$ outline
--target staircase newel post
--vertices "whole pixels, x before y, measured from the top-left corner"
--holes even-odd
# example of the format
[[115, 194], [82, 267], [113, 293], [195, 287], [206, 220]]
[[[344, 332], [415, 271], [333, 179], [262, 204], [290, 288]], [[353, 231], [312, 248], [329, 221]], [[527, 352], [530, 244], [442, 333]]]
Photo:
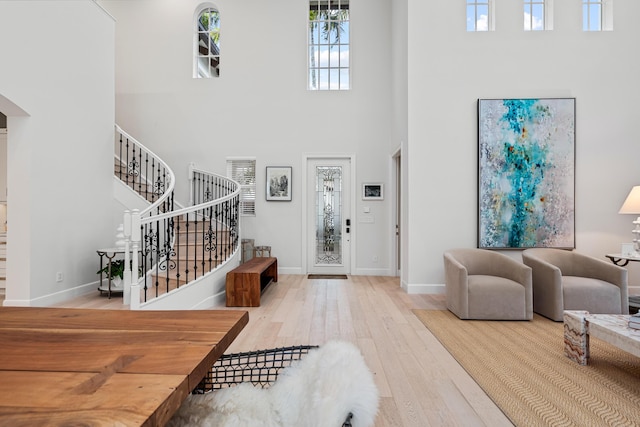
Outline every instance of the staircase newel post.
[[139, 269], [138, 254], [140, 250], [141, 232], [141, 219], [139, 209], [134, 209], [132, 212], [131, 223], [132, 231], [131, 235], [132, 247], [133, 258], [131, 276], [132, 283], [131, 284], [131, 298], [130, 309], [137, 310], [140, 308], [140, 289], [138, 273]]
[[130, 251], [131, 245], [131, 215], [129, 210], [124, 211], [123, 231], [125, 244], [124, 249], [124, 264], [123, 279], [124, 283], [123, 294], [123, 303], [126, 305], [130, 304], [131, 287], [131, 277], [130, 260], [131, 256]]

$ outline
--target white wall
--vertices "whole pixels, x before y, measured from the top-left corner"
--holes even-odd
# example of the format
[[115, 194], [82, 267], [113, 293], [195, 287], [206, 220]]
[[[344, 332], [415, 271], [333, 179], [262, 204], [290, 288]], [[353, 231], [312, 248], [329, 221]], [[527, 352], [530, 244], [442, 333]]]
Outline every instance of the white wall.
[[[636, 20], [640, 13], [640, 1], [615, 1], [614, 32], [586, 33], [581, 31], [581, 5], [579, 1], [555, 1], [554, 31], [545, 32], [522, 32], [522, 4], [511, 0], [496, 0], [496, 32], [466, 33], [465, 28], [465, 2], [409, 0], [408, 19], [409, 97], [408, 106], [409, 196], [411, 207], [408, 220], [410, 231], [408, 285], [443, 284], [442, 251], [452, 247], [475, 247], [477, 243], [477, 121], [476, 102], [478, 98], [575, 97], [577, 106], [576, 141], [576, 249], [603, 259], [605, 253], [620, 251], [620, 243], [631, 241], [632, 218], [617, 213], [630, 188], [640, 182], [640, 173], [637, 166], [640, 150], [637, 134], [640, 63], [633, 54], [640, 36]], [[629, 265], [630, 284], [640, 285], [639, 266]], [[520, 252], [508, 252], [518, 258]]]
[[[197, 1], [145, 0], [100, 2], [118, 19], [115, 25], [92, 1], [0, 2], [0, 38], [3, 44], [3, 65], [0, 69], [0, 108], [8, 117], [9, 255], [7, 300], [17, 304], [36, 304], [95, 280], [95, 248], [112, 243], [114, 230], [94, 225], [114, 222], [111, 202], [102, 196], [111, 192], [111, 145], [115, 91], [117, 122], [168, 161], [185, 179], [178, 183], [178, 197], [185, 202], [188, 163], [223, 174], [226, 156], [255, 156], [258, 161], [258, 216], [244, 221], [244, 234], [259, 244], [271, 244], [282, 268], [292, 273], [303, 269], [301, 228], [303, 155], [338, 152], [357, 156], [356, 182], [384, 182], [389, 196], [390, 155], [402, 146], [405, 204], [403, 285], [416, 287], [443, 284], [442, 252], [449, 247], [475, 247], [477, 230], [477, 151], [476, 102], [478, 98], [522, 97], [575, 97], [577, 101], [576, 194], [576, 249], [596, 256], [619, 251], [620, 243], [631, 241], [632, 218], [616, 214], [630, 187], [640, 181], [637, 165], [640, 147], [635, 138], [638, 62], [631, 53], [640, 35], [634, 19], [640, 11], [639, 2], [616, 2], [613, 33], [582, 33], [579, 2], [555, 2], [554, 31], [523, 33], [520, 2], [497, 0], [495, 33], [466, 33], [464, 2], [426, 2], [414, 0], [352, 0], [352, 91], [336, 93], [306, 91], [306, 2], [283, 0], [274, 5], [255, 0], [215, 2], [222, 14], [222, 78], [210, 80], [191, 79], [191, 30]], [[390, 196], [383, 202], [364, 202], [356, 196], [356, 216], [368, 205], [377, 221], [364, 227], [357, 223], [355, 273], [390, 272]], [[266, 165], [293, 165], [293, 202], [265, 203], [262, 190]], [[629, 265], [631, 284], [640, 284], [639, 266]], [[68, 157], [88, 160], [66, 168]], [[53, 282], [57, 270], [66, 274], [63, 283]], [[46, 33], [47, 49], [40, 48]]]
[[[7, 291], [5, 305], [46, 305], [70, 297], [84, 285], [95, 281], [98, 259], [95, 250], [113, 242], [111, 204], [113, 164], [114, 84], [114, 20], [92, 1], [58, 1], [0, 2], [0, 39], [2, 43], [2, 65], [0, 69], [0, 108], [8, 117], [8, 232]], [[63, 282], [56, 282], [56, 272], [63, 272]]]
[[[177, 200], [186, 204], [188, 163], [194, 162], [200, 168], [225, 175], [225, 161], [228, 156], [256, 156], [258, 196], [256, 218], [243, 218], [243, 237], [255, 239], [256, 245], [270, 245], [282, 272], [304, 273], [302, 215], [305, 193], [301, 185], [304, 171], [303, 156], [309, 154], [343, 154], [356, 156], [356, 188], [361, 189], [361, 182], [383, 182], [389, 187], [389, 160], [394, 143], [391, 137], [391, 83], [389, 0], [352, 0], [351, 5], [351, 42], [352, 90], [340, 92], [309, 92], [306, 88], [307, 28], [307, 1], [283, 0], [277, 2], [222, 0], [214, 2], [221, 14], [221, 77], [216, 79], [192, 79], [192, 49], [194, 14], [199, 1], [143, 0], [132, 2], [102, 0], [101, 4], [116, 17], [116, 121], [125, 130], [168, 162], [177, 174]], [[354, 274], [388, 274], [390, 269], [389, 253], [390, 235], [389, 200], [365, 203], [357, 192], [355, 213], [356, 258], [352, 262]], [[265, 202], [265, 166], [293, 166], [292, 202]], [[357, 220], [365, 206], [369, 207], [376, 223], [360, 224]]]
[[409, 210], [408, 185], [408, 115], [408, 5], [408, 0], [393, 0], [390, 12], [392, 30], [391, 34], [392, 90], [393, 97], [392, 120], [392, 143], [401, 156], [400, 169], [401, 167], [400, 186], [403, 190], [399, 196], [401, 205], [400, 214], [395, 216], [395, 223], [399, 225], [400, 235], [400, 243], [399, 248], [401, 255], [400, 265], [395, 266], [401, 271], [401, 281], [406, 288], [408, 269], [408, 254], [409, 232], [407, 219]]

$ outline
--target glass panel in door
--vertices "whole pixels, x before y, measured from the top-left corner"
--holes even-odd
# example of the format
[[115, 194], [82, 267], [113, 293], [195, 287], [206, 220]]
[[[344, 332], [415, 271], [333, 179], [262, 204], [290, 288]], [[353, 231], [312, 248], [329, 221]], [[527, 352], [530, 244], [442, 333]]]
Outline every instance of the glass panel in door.
[[307, 194], [306, 198], [307, 216], [306, 228], [307, 272], [317, 274], [350, 274], [350, 268], [351, 248], [350, 243], [352, 230], [349, 219], [351, 210], [350, 190], [350, 178], [351, 158], [308, 158], [307, 163]]
[[315, 238], [315, 265], [339, 265], [343, 264], [342, 249], [342, 180], [343, 172], [341, 166], [317, 166], [315, 175], [316, 179], [315, 194], [315, 218], [316, 229]]

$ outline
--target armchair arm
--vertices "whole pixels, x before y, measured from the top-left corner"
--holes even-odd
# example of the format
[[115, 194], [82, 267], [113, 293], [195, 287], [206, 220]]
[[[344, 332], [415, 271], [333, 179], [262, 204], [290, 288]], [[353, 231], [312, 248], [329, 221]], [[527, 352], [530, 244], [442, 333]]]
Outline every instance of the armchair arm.
[[628, 273], [627, 269], [593, 257], [578, 253], [574, 253], [575, 258], [576, 270], [581, 276], [594, 278], [608, 282], [619, 287], [620, 291], [621, 314], [628, 314], [629, 307], [628, 304]]
[[454, 258], [452, 254], [446, 252], [444, 253], [445, 275], [445, 283], [456, 284], [457, 287], [461, 287], [464, 292], [468, 292], [468, 273], [467, 268]]
[[562, 276], [560, 268], [532, 254], [529, 250], [525, 250], [522, 254], [524, 264], [528, 265], [532, 270], [534, 307], [537, 312], [556, 321], [561, 321], [563, 317], [564, 304], [561, 280]]
[[468, 317], [468, 273], [466, 268], [449, 252], [445, 252], [443, 256], [444, 258], [445, 275], [446, 301], [447, 307], [453, 312], [461, 317]]
[[627, 288], [628, 282], [628, 274], [625, 268], [618, 266], [604, 260], [602, 260], [580, 253], [574, 252], [573, 255], [575, 257], [574, 264], [574, 275], [593, 278], [605, 281], [616, 285], [621, 288]]
[[501, 275], [522, 285], [525, 292], [525, 299], [526, 315], [528, 319], [532, 319], [533, 315], [533, 283], [532, 268], [505, 255], [505, 259]]

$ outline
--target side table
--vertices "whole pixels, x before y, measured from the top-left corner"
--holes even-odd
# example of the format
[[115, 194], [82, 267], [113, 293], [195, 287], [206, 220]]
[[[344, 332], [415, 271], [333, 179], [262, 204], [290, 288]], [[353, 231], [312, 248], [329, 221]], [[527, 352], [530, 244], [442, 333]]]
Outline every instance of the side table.
[[100, 275], [100, 280], [98, 290], [102, 293], [106, 292], [110, 299], [112, 293], [124, 293], [124, 282], [121, 282], [119, 286], [116, 286], [113, 282], [111, 275], [111, 262], [119, 255], [124, 255], [126, 249], [122, 248], [106, 248], [104, 249], [99, 249], [96, 251], [100, 259], [100, 270], [102, 270], [104, 266], [104, 259], [106, 258], [108, 269], [106, 275], [107, 282], [105, 286], [102, 272]]
[[[630, 262], [640, 262], [640, 257], [629, 256], [618, 253], [614, 254], [606, 254], [605, 256], [611, 260], [614, 264], [622, 267], [626, 266]], [[628, 299], [629, 299], [629, 303], [630, 313], [634, 313], [640, 310], [640, 295], [630, 295]]]
[[606, 254], [605, 256], [611, 260], [614, 264], [622, 267], [626, 266], [630, 261], [633, 262], [640, 262], [640, 257], [629, 256], [618, 253], [616, 254]]

